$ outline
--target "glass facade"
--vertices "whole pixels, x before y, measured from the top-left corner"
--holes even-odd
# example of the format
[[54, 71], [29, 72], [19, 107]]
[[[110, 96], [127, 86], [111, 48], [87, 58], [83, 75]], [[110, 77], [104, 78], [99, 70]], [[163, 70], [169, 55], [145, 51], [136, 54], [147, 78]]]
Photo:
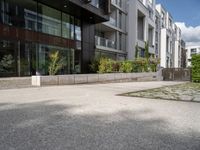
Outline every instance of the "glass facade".
[[58, 74], [80, 73], [81, 67], [81, 52], [82, 48], [81, 46], [82, 36], [81, 21], [80, 19], [60, 11], [37, 2], [33, 0], [0, 0], [0, 31], [2, 34], [0, 38], [0, 77], [5, 76], [28, 76], [38, 74], [44, 75], [48, 75], [48, 70], [49, 56], [51, 52], [55, 51], [59, 51], [60, 54], [65, 57], [67, 63], [59, 72]]

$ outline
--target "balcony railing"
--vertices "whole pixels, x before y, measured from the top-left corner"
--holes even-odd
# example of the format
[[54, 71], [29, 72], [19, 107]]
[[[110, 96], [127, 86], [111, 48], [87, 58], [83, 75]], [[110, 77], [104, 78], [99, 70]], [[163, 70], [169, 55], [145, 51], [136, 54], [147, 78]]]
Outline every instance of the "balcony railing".
[[107, 22], [109, 25], [116, 26], [116, 20], [114, 18], [110, 17], [110, 20]]
[[99, 0], [91, 0], [91, 4], [96, 7], [99, 8]]
[[119, 0], [111, 0], [111, 3], [120, 7], [121, 7], [121, 4]]
[[95, 41], [96, 45], [105, 47], [109, 48], [116, 49], [116, 46], [115, 41], [114, 41], [104, 38], [97, 36], [95, 36]]

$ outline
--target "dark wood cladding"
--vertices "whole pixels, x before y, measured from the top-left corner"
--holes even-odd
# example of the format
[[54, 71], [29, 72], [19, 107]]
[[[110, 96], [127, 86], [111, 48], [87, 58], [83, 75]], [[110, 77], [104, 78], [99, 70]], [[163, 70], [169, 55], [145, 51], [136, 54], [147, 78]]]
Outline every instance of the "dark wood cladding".
[[18, 28], [1, 24], [0, 25], [0, 37], [1, 39], [18, 40], [29, 42], [32, 42], [45, 44], [57, 46], [62, 47], [72, 48], [76, 48], [76, 42], [75, 40], [67, 39], [55, 36], [42, 33], [33, 31], [20, 28]]

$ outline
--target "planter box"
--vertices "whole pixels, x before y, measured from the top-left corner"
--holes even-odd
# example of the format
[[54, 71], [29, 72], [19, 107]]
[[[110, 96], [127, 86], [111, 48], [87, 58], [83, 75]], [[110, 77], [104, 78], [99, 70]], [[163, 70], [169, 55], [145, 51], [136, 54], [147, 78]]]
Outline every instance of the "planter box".
[[32, 85], [35, 86], [40, 86], [57, 85], [67, 85], [78, 84], [82, 84], [104, 82], [124, 81], [153, 81], [158, 80], [160, 79], [159, 74], [155, 72], [156, 73], [119, 73], [101, 74], [84, 74], [66, 75], [48, 76], [32, 76]]

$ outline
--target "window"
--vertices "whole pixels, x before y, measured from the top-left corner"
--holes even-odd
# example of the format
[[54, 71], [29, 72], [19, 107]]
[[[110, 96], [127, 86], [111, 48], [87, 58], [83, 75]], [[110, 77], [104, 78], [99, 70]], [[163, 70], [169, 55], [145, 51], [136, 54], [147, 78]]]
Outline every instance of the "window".
[[122, 29], [122, 12], [119, 12], [119, 28]]
[[99, 8], [99, 0], [92, 0], [91, 3], [92, 5], [98, 8]]
[[197, 53], [197, 49], [195, 48], [193, 49], [191, 49], [191, 55], [194, 54], [196, 54]]
[[119, 50], [122, 50], [122, 35], [123, 34], [119, 33]]
[[77, 40], [81, 41], [81, 24], [80, 20], [76, 19], [75, 20], [75, 40]]
[[140, 57], [143, 57], [144, 59], [145, 55], [145, 51], [146, 50], [142, 49], [140, 51]]
[[36, 18], [37, 14], [36, 12], [37, 8], [37, 4], [36, 2], [32, 0], [26, 1], [6, 0], [4, 4], [4, 2], [1, 2], [1, 12], [2, 10], [1, 18], [3, 19], [1, 19], [3, 23], [12, 26], [19, 27], [28, 29], [36, 31]]
[[62, 14], [62, 37], [72, 39], [74, 39], [74, 27], [73, 22], [74, 24], [74, 18], [67, 14], [63, 13]]
[[57, 10], [47, 6], [39, 3], [38, 6], [38, 31], [41, 32], [48, 34], [54, 35], [57, 36], [61, 36], [61, 12]]
[[137, 32], [138, 39], [144, 41], [144, 16], [142, 16], [142, 15], [138, 10], [138, 22], [137, 26], [138, 30], [137, 29], [138, 34]]

